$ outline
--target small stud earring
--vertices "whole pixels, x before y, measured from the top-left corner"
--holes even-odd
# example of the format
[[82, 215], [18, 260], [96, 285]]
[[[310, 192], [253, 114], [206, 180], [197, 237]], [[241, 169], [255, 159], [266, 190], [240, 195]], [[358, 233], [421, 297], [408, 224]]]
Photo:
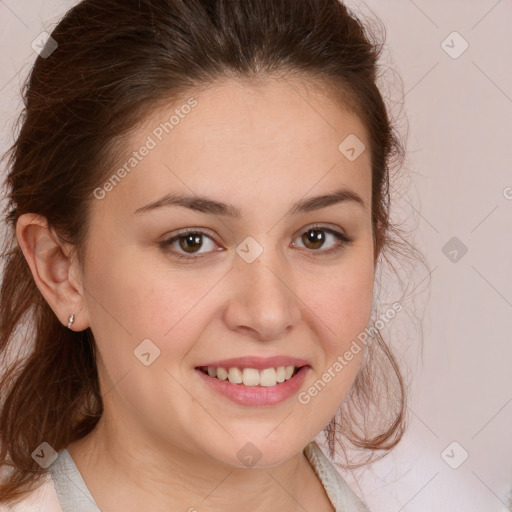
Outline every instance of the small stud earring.
[[69, 318], [67, 326], [68, 328], [72, 328], [71, 327], [74, 321], [75, 317], [75, 316], [73, 313]]

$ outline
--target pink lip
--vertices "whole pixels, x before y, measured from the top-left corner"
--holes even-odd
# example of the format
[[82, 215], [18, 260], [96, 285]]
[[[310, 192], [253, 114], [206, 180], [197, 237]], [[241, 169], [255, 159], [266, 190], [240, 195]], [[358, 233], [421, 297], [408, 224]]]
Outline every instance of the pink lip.
[[215, 367], [222, 367], [227, 369], [232, 367], [245, 368], [254, 368], [260, 370], [271, 367], [276, 368], [282, 366], [293, 366], [298, 367], [305, 366], [309, 364], [306, 360], [284, 356], [277, 356], [266, 358], [254, 356], [246, 356], [248, 357], [235, 358], [204, 363], [195, 367], [197, 368], [200, 366], [206, 367], [210, 366]]
[[[284, 401], [298, 392], [304, 381], [306, 375], [310, 368], [309, 366], [303, 366], [292, 378], [282, 383], [267, 387], [261, 386], [245, 386], [242, 384], [233, 384], [226, 380], [224, 381], [211, 377], [200, 370], [196, 368], [195, 371], [204, 381], [210, 388], [226, 397], [237, 404], [248, 406], [264, 406], [277, 404]], [[215, 364], [210, 365], [215, 367]]]

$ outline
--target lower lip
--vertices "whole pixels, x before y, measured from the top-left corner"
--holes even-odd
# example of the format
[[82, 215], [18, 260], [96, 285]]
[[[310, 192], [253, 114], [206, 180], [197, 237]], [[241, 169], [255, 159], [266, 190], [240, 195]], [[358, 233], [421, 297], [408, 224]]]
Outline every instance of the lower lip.
[[310, 367], [304, 366], [290, 379], [282, 383], [277, 384], [273, 386], [246, 386], [242, 384], [235, 384], [231, 383], [227, 380], [223, 381], [208, 375], [196, 368], [195, 370], [210, 388], [226, 397], [235, 403], [247, 406], [264, 406], [277, 404], [284, 401], [296, 393], [300, 388]]

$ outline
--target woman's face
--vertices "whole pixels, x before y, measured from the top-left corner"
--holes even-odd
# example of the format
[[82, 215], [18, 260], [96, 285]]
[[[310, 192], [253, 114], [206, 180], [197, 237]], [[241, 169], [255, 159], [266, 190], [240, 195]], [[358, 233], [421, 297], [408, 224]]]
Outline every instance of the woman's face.
[[[267, 466], [277, 464], [300, 452], [331, 420], [355, 380], [365, 348], [344, 356], [370, 320], [374, 271], [374, 252], [371, 218], [371, 170], [366, 133], [359, 119], [295, 81], [279, 79], [254, 86], [225, 80], [156, 112], [125, 142], [126, 153], [112, 173], [113, 178], [95, 191], [86, 263], [83, 273], [84, 309], [96, 342], [106, 421], [123, 442], [210, 457], [230, 465]], [[226, 381], [200, 371], [209, 364], [214, 367], [234, 368]], [[190, 197], [181, 203], [147, 206], [169, 195]], [[285, 367], [307, 365], [289, 381], [273, 383], [288, 376]], [[342, 190], [337, 201], [311, 201], [312, 197], [329, 195]], [[228, 382], [239, 377], [253, 384], [260, 378], [264, 385], [254, 386]], [[222, 363], [229, 358], [261, 359]], [[352, 240], [344, 243], [335, 233]]]

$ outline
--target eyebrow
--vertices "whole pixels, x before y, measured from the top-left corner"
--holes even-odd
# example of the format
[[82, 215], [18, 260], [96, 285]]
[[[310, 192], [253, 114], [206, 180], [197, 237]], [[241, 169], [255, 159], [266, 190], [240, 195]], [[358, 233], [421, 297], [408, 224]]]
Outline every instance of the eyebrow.
[[[175, 206], [180, 206], [203, 213], [226, 216], [239, 219], [242, 215], [241, 210], [233, 205], [212, 199], [205, 196], [191, 195], [187, 195], [179, 193], [170, 193], [157, 200], [137, 209], [133, 214], [139, 214], [154, 210], [162, 207]], [[337, 204], [350, 202], [365, 207], [364, 201], [358, 194], [353, 191], [341, 188], [332, 193], [316, 196], [301, 200], [294, 204], [287, 213], [287, 215], [295, 215], [314, 211]]]

